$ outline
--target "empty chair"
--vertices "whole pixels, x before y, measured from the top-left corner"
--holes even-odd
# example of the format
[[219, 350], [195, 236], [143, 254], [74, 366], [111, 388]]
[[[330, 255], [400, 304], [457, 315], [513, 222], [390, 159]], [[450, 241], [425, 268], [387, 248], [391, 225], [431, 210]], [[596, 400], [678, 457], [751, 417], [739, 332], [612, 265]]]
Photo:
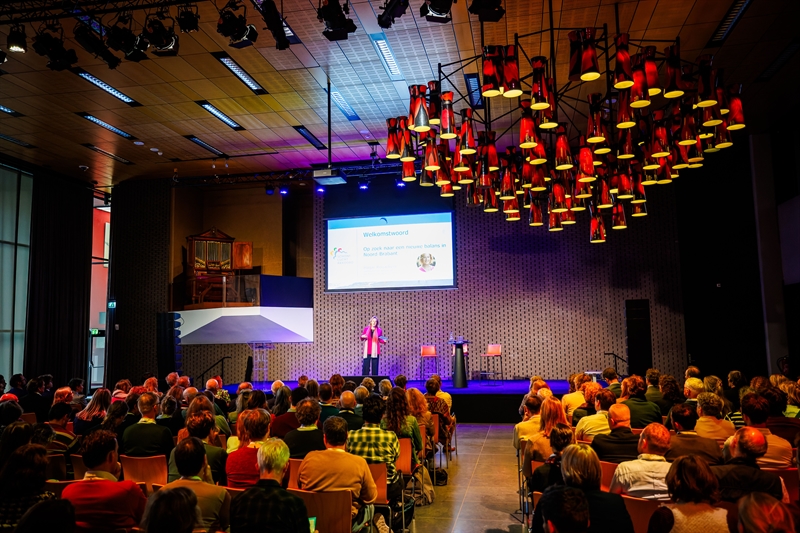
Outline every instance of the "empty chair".
[[120, 455], [120, 460], [122, 467], [124, 479], [145, 484], [147, 490], [146, 495], [153, 492], [152, 486], [154, 483], [164, 485], [168, 483], [168, 471], [166, 459], [164, 455], [149, 457], [132, 457]]
[[304, 501], [309, 517], [316, 517], [316, 528], [321, 533], [351, 533], [351, 492], [345, 489], [341, 490], [321, 492], [312, 492], [299, 489], [287, 489], [290, 493], [299, 497]]
[[[481, 354], [482, 361], [486, 361], [485, 370], [482, 363], [479, 373], [479, 377], [483, 380], [484, 376], [488, 382], [491, 375], [493, 380], [497, 380], [497, 375], [504, 377], [503, 367], [502, 348], [502, 344], [489, 344], [487, 347], [486, 353]], [[497, 359], [501, 370], [497, 371]], [[490, 368], [490, 362], [491, 364], [491, 371]]]
[[425, 364], [426, 360], [434, 359], [435, 364], [435, 368], [437, 375], [439, 372], [439, 361], [435, 345], [421, 345], [420, 366], [420, 379], [424, 381], [426, 379], [425, 368]]
[[375, 482], [377, 490], [377, 497], [373, 504], [377, 507], [382, 507], [386, 508], [388, 512], [387, 514], [390, 518], [387, 525], [392, 528], [391, 519], [392, 512], [389, 503], [387, 491], [387, 477], [386, 464], [384, 463], [368, 464], [374, 482]]

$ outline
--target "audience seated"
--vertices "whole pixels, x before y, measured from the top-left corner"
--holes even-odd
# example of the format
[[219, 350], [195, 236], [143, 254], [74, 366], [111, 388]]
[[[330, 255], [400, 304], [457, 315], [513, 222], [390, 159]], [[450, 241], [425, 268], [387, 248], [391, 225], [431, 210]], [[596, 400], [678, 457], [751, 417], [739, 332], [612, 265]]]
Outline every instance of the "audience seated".
[[113, 402], [109, 407], [103, 420], [100, 425], [93, 427], [90, 432], [96, 431], [101, 429], [114, 432], [117, 437], [118, 442], [122, 442], [122, 423], [125, 419], [128, 413], [128, 407], [126, 402], [121, 401], [119, 402]]
[[610, 492], [646, 499], [662, 501], [670, 500], [665, 479], [670, 467], [664, 456], [668, 450], [670, 443], [670, 435], [666, 427], [659, 423], [650, 423], [640, 435], [638, 448], [639, 454], [637, 459], [620, 463], [615, 472], [610, 485]]
[[71, 387], [61, 387], [54, 391], [52, 400], [52, 404], [63, 403], [71, 405], [73, 400], [73, 393]]
[[740, 407], [740, 402], [741, 396], [739, 392], [741, 388], [748, 386], [748, 382], [744, 374], [737, 370], [733, 370], [728, 373], [727, 380], [728, 386], [729, 388], [724, 390], [724, 394], [725, 396], [731, 404], [733, 410], [738, 411]]
[[400, 374], [394, 379], [394, 383], [396, 387], [399, 387], [405, 390], [407, 386], [407, 381], [408, 381], [406, 376], [402, 374]]
[[621, 395], [621, 385], [619, 381], [619, 378], [615, 369], [611, 367], [605, 368], [602, 373], [602, 379], [608, 384], [607, 389], [614, 393], [618, 399]]
[[447, 405], [448, 413], [452, 412], [452, 406], [453, 404], [451, 395], [443, 390], [442, 389], [442, 380], [440, 374], [432, 374], [431, 378], [436, 380], [438, 385], [438, 389], [435, 395], [442, 400]]
[[639, 436], [632, 433], [630, 426], [630, 410], [625, 404], [614, 404], [609, 408], [608, 415], [610, 430], [608, 434], [597, 434], [592, 441], [591, 446], [601, 461], [619, 463], [637, 458], [639, 454], [638, 448]]
[[379, 395], [385, 400], [387, 399], [393, 387], [391, 381], [388, 379], [383, 379], [378, 384]]
[[[203, 472], [203, 481], [225, 485], [227, 481], [226, 472], [227, 452], [209, 440], [215, 426], [214, 419], [210, 411], [198, 411], [190, 416], [186, 423], [188, 436], [180, 442], [189, 438], [198, 438], [204, 445], [207, 467]], [[177, 464], [175, 448], [170, 452], [169, 461], [168, 480], [171, 482], [177, 480], [181, 475]]]
[[256, 484], [259, 478], [259, 473], [257, 467], [257, 450], [270, 435], [270, 416], [264, 409], [253, 409], [242, 414], [236, 425], [244, 424], [244, 432], [239, 434], [240, 446], [237, 450], [228, 455], [226, 463], [226, 471], [228, 486], [235, 488], [248, 488]]
[[27, 381], [24, 375], [20, 374], [13, 374], [9, 380], [10, 390], [9, 388], [8, 393], [15, 395], [19, 399], [23, 398], [27, 393], [26, 385]]
[[[227, 530], [230, 522], [230, 497], [225, 487], [207, 483], [203, 480], [202, 475], [208, 468], [207, 447], [200, 438], [192, 436], [180, 442], [174, 450], [172, 459], [179, 474], [178, 478], [166, 485], [164, 489], [183, 487], [190, 489], [196, 496], [201, 515], [203, 526], [211, 531], [222, 530]], [[206, 416], [208, 428], [213, 424], [212, 416]], [[198, 414], [192, 418], [203, 416]]]
[[779, 476], [773, 473], [760, 470], [756, 460], [767, 452], [767, 442], [765, 436], [756, 428], [745, 427], [736, 431], [729, 445], [731, 458], [725, 464], [711, 467], [712, 472], [718, 477], [722, 500], [735, 503], [741, 497], [752, 492], [763, 492], [769, 494], [777, 499], [788, 503], [788, 495]]
[[44, 531], [56, 531], [60, 533], [73, 533], [75, 530], [75, 513], [73, 505], [68, 500], [56, 499], [48, 499], [40, 502], [30, 508], [20, 519], [14, 533], [40, 533]]
[[138, 486], [131, 481], [117, 481], [120, 474], [120, 465], [118, 461], [118, 447], [115, 434], [109, 431], [98, 430], [83, 438], [81, 453], [87, 471], [83, 481], [68, 485], [62, 492], [62, 499], [69, 500], [75, 508], [76, 531], [85, 532], [104, 532], [130, 528], [138, 526], [144, 513], [146, 499]]
[[139, 421], [125, 430], [123, 436], [123, 454], [135, 457], [148, 457], [160, 455], [169, 456], [174, 444], [172, 434], [169, 429], [158, 425], [155, 419], [158, 413], [158, 397], [152, 393], [146, 392], [139, 396], [137, 403], [141, 417]]
[[766, 425], [774, 435], [784, 438], [790, 442], [794, 442], [795, 437], [800, 431], [800, 419], [788, 418], [783, 415], [787, 408], [788, 402], [786, 393], [775, 387], [767, 387], [758, 392], [768, 400], [770, 407], [770, 415], [767, 420]]
[[291, 459], [304, 459], [307, 454], [312, 451], [325, 449], [324, 441], [322, 433], [318, 426], [320, 418], [321, 408], [319, 403], [311, 398], [308, 398], [301, 401], [297, 406], [295, 414], [300, 426], [296, 429], [290, 431], [285, 435], [284, 440], [289, 448]]
[[583, 417], [590, 416], [596, 414], [596, 409], [595, 402], [597, 393], [603, 390], [601, 385], [593, 381], [589, 381], [582, 384], [580, 390], [585, 398], [585, 402], [573, 411], [573, 415], [571, 419], [572, 426], [575, 427]]
[[756, 392], [755, 390], [748, 385], [743, 386], [738, 389], [739, 394], [738, 403], [739, 406], [737, 411], [730, 413], [727, 418], [734, 423], [735, 428], [738, 430], [746, 425], [743, 418], [741, 410], [741, 399], [747, 394]]
[[687, 380], [691, 378], [700, 379], [702, 375], [700, 369], [696, 366], [690, 364], [685, 371], [684, 377]]
[[589, 531], [590, 514], [589, 505], [585, 495], [581, 490], [564, 486], [553, 486], [543, 493], [537, 508], [541, 507], [542, 522], [546, 525], [544, 530], [550, 533], [585, 533]]
[[[345, 382], [344, 378], [339, 374], [333, 374], [330, 378], [328, 382], [332, 389], [332, 396], [330, 402], [331, 404], [335, 405], [339, 402], [343, 389]], [[398, 376], [401, 377], [405, 376]]]
[[46, 478], [47, 458], [47, 451], [44, 446], [36, 444], [25, 444], [14, 451], [10, 456], [7, 463], [0, 473], [0, 528], [14, 528], [25, 513], [36, 504], [42, 501], [55, 498], [54, 494], [44, 490]]
[[[741, 400], [742, 415], [746, 426], [758, 429], [765, 437], [767, 444], [767, 450], [765, 454], [757, 459], [758, 466], [762, 468], [790, 468], [794, 466], [792, 444], [788, 441], [771, 433], [766, 424], [769, 416], [770, 405], [766, 398], [757, 393], [748, 393]], [[730, 445], [730, 439], [726, 444], [726, 451]]]
[[661, 407], [661, 401], [663, 400], [663, 396], [660, 390], [659, 385], [661, 374], [659, 370], [650, 367], [645, 374], [645, 380], [647, 387], [645, 394], [646, 400], [654, 403]]
[[351, 380], [346, 380], [344, 384], [342, 390], [345, 391], [354, 392], [358, 385], [353, 381]]
[[622, 383], [622, 393], [620, 397], [621, 403], [625, 405], [630, 409], [631, 417], [631, 428], [641, 429], [654, 422], [661, 423], [662, 419], [661, 411], [658, 405], [645, 399], [645, 394], [647, 389], [644, 380], [639, 376], [633, 375], [624, 379]]
[[275, 437], [283, 439], [289, 431], [299, 428], [300, 424], [295, 413], [297, 405], [304, 399], [309, 397], [313, 397], [306, 388], [298, 387], [291, 391], [290, 400], [292, 405], [287, 412], [280, 415], [276, 416], [271, 426], [271, 435]]
[[[288, 386], [282, 385], [276, 392], [272, 405], [269, 410], [272, 415], [273, 420], [277, 417], [287, 413], [292, 408], [291, 397], [292, 390]], [[260, 391], [255, 391], [248, 400], [247, 409], [251, 410], [254, 409], [259, 408], [258, 405], [261, 399], [257, 393]], [[269, 400], [266, 404], [269, 405]]]
[[791, 381], [787, 381], [780, 384], [778, 388], [786, 394], [788, 404], [786, 409], [783, 413], [784, 416], [788, 418], [797, 418], [800, 413], [800, 390], [797, 385], [797, 384]]
[[52, 404], [52, 398], [48, 398], [43, 395], [45, 388], [45, 384], [38, 379], [34, 378], [27, 382], [27, 393], [24, 397], [20, 397], [19, 403], [25, 413], [35, 413], [37, 422], [42, 423], [46, 423], [49, 409]]
[[569, 426], [565, 412], [560, 401], [554, 397], [549, 397], [543, 401], [541, 409], [540, 422], [540, 432], [530, 437], [527, 444], [523, 461], [528, 464], [531, 461], [545, 461], [552, 453], [552, 449], [550, 443], [550, 432], [560, 423]]
[[320, 385], [319, 398], [319, 402], [321, 409], [321, 413], [319, 419], [319, 428], [323, 424], [326, 419], [331, 416], [337, 416], [339, 411], [334, 402], [333, 397], [333, 387], [328, 383]]
[[721, 418], [723, 406], [723, 402], [721, 398], [714, 393], [704, 392], [697, 396], [697, 411], [699, 417], [696, 424], [695, 429], [698, 436], [714, 439], [723, 440], [733, 435], [735, 428], [732, 422]]
[[[683, 394], [685, 398], [684, 403], [688, 404], [696, 408], [698, 395], [704, 392], [704, 386], [702, 380], [692, 377], [688, 377], [684, 383]], [[671, 412], [665, 425], [669, 429], [673, 429], [671, 418]], [[689, 367], [693, 369], [697, 367]]]
[[0, 469], [6, 466], [12, 454], [19, 448], [29, 443], [33, 434], [33, 426], [21, 421], [10, 423], [3, 431], [2, 436], [0, 436]]
[[608, 415], [608, 411], [616, 402], [616, 396], [607, 388], [596, 393], [594, 401], [595, 413], [581, 418], [578, 422], [575, 431], [576, 438], [579, 440], [585, 440], [592, 441], [596, 435], [608, 435], [611, 431]]
[[[211, 437], [215, 442], [218, 434], [223, 434], [230, 438], [232, 432], [227, 421], [227, 417], [216, 414], [216, 407], [208, 397], [203, 394], [197, 394], [191, 397], [189, 407], [181, 412], [181, 416], [186, 420], [195, 413], [201, 411], [206, 411], [212, 414], [215, 422], [215, 427]], [[178, 440], [182, 440], [188, 435], [187, 430], [184, 428], [178, 431]]]
[[672, 420], [676, 433], [670, 440], [670, 446], [666, 456], [667, 461], [673, 461], [684, 455], [692, 455], [703, 458], [709, 465], [722, 464], [722, 455], [717, 440], [699, 436], [696, 432], [695, 427], [698, 418], [697, 410], [688, 404], [682, 404], [672, 407]]
[[592, 381], [591, 377], [583, 373], [571, 375], [569, 380], [570, 392], [561, 398], [562, 405], [567, 417], [567, 420], [572, 420], [573, 413], [577, 408], [586, 403], [586, 400], [583, 392], [581, 388], [584, 383], [587, 383]]
[[307, 397], [317, 401], [319, 400], [319, 383], [314, 379], [309, 379], [306, 384], [303, 388], [307, 391], [308, 395]]
[[357, 404], [354, 410], [355, 414], [362, 416], [362, 412], [363, 404], [364, 400], [370, 395], [369, 389], [361, 385], [354, 389], [354, 396], [355, 394]]
[[163, 397], [160, 403], [159, 415], [156, 418], [157, 424], [170, 430], [170, 434], [177, 437], [184, 424], [184, 420], [182, 416], [178, 411], [179, 407], [179, 402], [173, 397], [168, 394]]
[[124, 379], [118, 381], [115, 386], [113, 392], [111, 393], [112, 401], [125, 401], [129, 392], [132, 387], [132, 383], [128, 379]]
[[337, 415], [345, 420], [348, 426], [348, 431], [353, 431], [359, 429], [363, 426], [363, 418], [359, 415], [355, 413], [356, 403], [356, 398], [354, 393], [350, 391], [343, 391], [340, 400], [342, 407]]
[[420, 430], [416, 418], [411, 414], [406, 397], [405, 390], [398, 387], [391, 389], [386, 404], [386, 409], [385, 414], [380, 423], [381, 429], [387, 430], [393, 432], [398, 438], [410, 438], [412, 445], [412, 464], [419, 464], [420, 456], [423, 450], [423, 444], [421, 439]]
[[281, 380], [275, 380], [271, 385], [270, 389], [272, 394], [270, 398], [268, 399], [267, 404], [267, 410], [271, 411], [274, 406], [276, 399], [278, 390], [285, 385]]
[[666, 374], [660, 376], [659, 383], [659, 387], [662, 397], [662, 402], [658, 405], [661, 408], [662, 416], [667, 416], [674, 405], [685, 403], [686, 399], [683, 394], [683, 389], [672, 375]]
[[721, 417], [726, 418], [733, 412], [732, 403], [725, 397], [723, 383], [719, 377], [712, 375], [710, 375], [703, 378], [705, 392], [713, 393], [719, 397], [722, 403], [722, 408], [720, 412]]
[[524, 412], [525, 420], [515, 425], [513, 433], [512, 442], [515, 449], [520, 449], [520, 440], [529, 440], [533, 436], [538, 436], [541, 432], [541, 419], [540, 414], [542, 402], [537, 396], [531, 395], [526, 398], [524, 406]]
[[763, 492], [754, 492], [745, 495], [738, 502], [738, 524], [740, 533], [791, 533], [796, 532], [795, 526], [796, 522], [788, 508], [784, 503]]
[[574, 435], [571, 427], [565, 424], [558, 423], [555, 426], [550, 433], [550, 442], [553, 453], [545, 460], [544, 464], [538, 467], [531, 473], [531, 462], [525, 462], [523, 465], [523, 472], [528, 480], [528, 487], [530, 491], [542, 492], [548, 487], [555, 484], [563, 484], [563, 480], [560, 469], [562, 452], [568, 446], [574, 443]]
[[[378, 426], [382, 412], [382, 399], [372, 396], [364, 401], [365, 428], [348, 434], [346, 421], [339, 417], [330, 417], [323, 426], [324, 439], [327, 450], [310, 452], [300, 465], [298, 483], [301, 489], [313, 491], [327, 491], [341, 489], [350, 490], [352, 497], [351, 514], [355, 532], [361, 525], [371, 520], [374, 514], [373, 503], [377, 497], [377, 489], [364, 456], [368, 455], [372, 461], [378, 463], [390, 457], [381, 450], [394, 440], [394, 446], [388, 445], [391, 453], [395, 457], [391, 461], [392, 471], [396, 475], [393, 468], [394, 461], [399, 453], [396, 437], [393, 433], [381, 430]], [[364, 432], [353, 441], [353, 433]], [[387, 475], [390, 466], [387, 462]], [[347, 454], [346, 447], [352, 452]], [[309, 530], [306, 523], [305, 531]]]
[[138, 407], [138, 399], [144, 391], [146, 392], [143, 387], [131, 387], [123, 401], [127, 404], [128, 410], [127, 414], [117, 429], [118, 438], [120, 443], [122, 443], [122, 438], [127, 428], [137, 424], [141, 418], [141, 414]]
[[426, 381], [426, 392], [425, 397], [428, 403], [428, 407], [430, 412], [439, 416], [439, 442], [442, 444], [448, 444], [450, 433], [450, 429], [452, 421], [447, 404], [438, 395], [440, 385], [438, 381], [432, 377]]
[[79, 446], [79, 439], [76, 434], [67, 429], [67, 424], [72, 414], [72, 407], [67, 403], [56, 403], [51, 407], [48, 417], [48, 425], [54, 430], [54, 438], [49, 449], [60, 452], [68, 453], [75, 453]]
[[541, 387], [546, 386], [546, 384], [541, 376], [536, 375], [531, 377], [530, 380], [529, 392], [524, 395], [518, 410], [520, 417], [524, 417], [524, 407], [525, 403], [529, 397], [533, 396], [537, 396], [538, 391]]
[[170, 489], [163, 489], [155, 493], [148, 502], [140, 528], [146, 533], [190, 533], [202, 523], [197, 497], [193, 491], [185, 487], [178, 487]]
[[679, 458], [672, 464], [666, 477], [666, 481], [671, 502], [659, 508], [651, 517], [648, 531], [657, 532], [661, 531], [675, 533], [729, 533], [726, 509], [711, 506], [719, 499], [719, 488], [717, 479], [703, 459], [692, 455], [687, 455]]
[[239, 392], [236, 397], [235, 402], [235, 409], [228, 413], [229, 426], [235, 424], [237, 420], [239, 415], [247, 408], [247, 404], [251, 395], [252, 395], [253, 391], [252, 389], [244, 389]]
[[424, 426], [429, 443], [423, 443], [426, 448], [430, 450], [432, 443], [432, 437], [434, 432], [434, 428], [432, 415], [428, 408], [428, 404], [423, 394], [416, 388], [406, 389], [406, 395], [410, 412], [416, 419], [421, 432]]

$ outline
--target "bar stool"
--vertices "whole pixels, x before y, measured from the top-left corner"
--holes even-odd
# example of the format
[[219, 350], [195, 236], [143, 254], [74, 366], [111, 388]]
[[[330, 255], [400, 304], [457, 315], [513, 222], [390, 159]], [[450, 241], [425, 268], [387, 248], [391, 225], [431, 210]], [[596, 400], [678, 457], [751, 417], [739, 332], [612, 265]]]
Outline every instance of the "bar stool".
[[439, 369], [438, 357], [435, 345], [421, 345], [420, 366], [420, 379], [424, 381], [425, 379], [425, 363], [426, 359], [434, 358], [435, 363], [435, 368], [438, 375]]
[[[483, 370], [483, 364], [481, 364], [481, 369], [479, 373], [479, 378], [485, 376], [487, 381], [491, 381], [488, 379], [490, 375], [494, 377], [492, 381], [498, 381], [496, 377], [497, 375], [504, 376], [503, 367], [503, 360], [501, 351], [502, 345], [500, 344], [489, 344], [487, 347], [486, 353], [480, 355], [486, 362], [486, 370]], [[496, 365], [494, 362], [494, 358], [499, 358], [500, 368], [499, 373], [496, 369]], [[490, 361], [492, 361], [492, 371], [490, 371]]]

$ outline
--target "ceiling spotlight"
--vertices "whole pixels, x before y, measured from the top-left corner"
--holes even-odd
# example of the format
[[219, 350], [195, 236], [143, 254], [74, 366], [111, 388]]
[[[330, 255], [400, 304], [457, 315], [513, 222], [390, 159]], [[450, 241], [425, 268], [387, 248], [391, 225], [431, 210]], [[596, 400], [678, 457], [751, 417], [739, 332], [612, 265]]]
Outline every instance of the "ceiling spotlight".
[[237, 15], [233, 12], [242, 8], [238, 0], [230, 0], [226, 6], [220, 12], [217, 27], [217, 32], [230, 39], [230, 46], [237, 48], [241, 48], [250, 45], [257, 40], [258, 34], [254, 25], [248, 25], [246, 22], [246, 6], [244, 15]]
[[23, 53], [27, 52], [27, 38], [25, 28], [25, 26], [16, 23], [9, 31], [7, 39], [7, 47], [10, 52]]
[[60, 26], [47, 28], [47, 29], [60, 31], [60, 36], [57, 37], [46, 31], [40, 31], [33, 40], [33, 48], [38, 55], [49, 58], [47, 67], [55, 71], [61, 71], [71, 67], [71, 65], [77, 62], [77, 55], [73, 49], [66, 50], [64, 46], [63, 34], [63, 30]]
[[325, 192], [325, 188], [322, 186], [317, 186], [316, 191], [319, 193], [323, 193]]
[[275, 4], [274, 0], [252, 0], [253, 4], [262, 17], [276, 42], [276, 48], [279, 50], [284, 50], [289, 48], [290, 42], [286, 34], [284, 22]]
[[282, 185], [279, 189], [279, 193], [284, 196], [288, 194], [289, 192], [288, 186]]
[[195, 32], [199, 31], [199, 20], [198, 7], [194, 4], [186, 4], [178, 8], [178, 14], [177, 21], [181, 32], [184, 33]]
[[324, 22], [325, 29], [322, 34], [330, 41], [347, 40], [349, 33], [354, 33], [357, 28], [354, 22], [345, 16], [349, 13], [349, 7], [348, 0], [346, 0], [343, 6], [339, 4], [339, 0], [328, 0], [325, 4], [320, 7], [317, 12], [317, 17], [319, 21]]
[[505, 15], [505, 9], [501, 6], [502, 0], [473, 0], [469, 8], [469, 12], [478, 16], [480, 22], [498, 22]]
[[[155, 54], [165, 56], [172, 56], [177, 55], [179, 46], [178, 36], [174, 32], [174, 19], [164, 12], [160, 12], [153, 16], [149, 16], [146, 21], [141, 37], [153, 46]], [[168, 19], [173, 22], [169, 27], [165, 26], [164, 21]]]
[[420, 16], [426, 18], [429, 22], [446, 23], [451, 21], [450, 14], [453, 0], [427, 0], [420, 6]]
[[369, 186], [368, 182], [366, 181], [360, 181], [359, 184], [359, 189], [362, 190], [368, 190]]
[[265, 187], [265, 191], [266, 195], [270, 196], [274, 195], [274, 191], [275, 193], [274, 187], [268, 185], [266, 186]]
[[122, 62], [118, 57], [111, 53], [109, 49], [100, 37], [96, 35], [90, 27], [84, 24], [79, 22], [75, 27], [73, 31], [75, 39], [86, 51], [101, 59], [106, 62], [110, 69], [114, 69]]
[[115, 24], [106, 29], [106, 45], [110, 48], [124, 53], [127, 60], [137, 62], [147, 58], [145, 52], [149, 47], [149, 43], [140, 35], [138, 36], [134, 34], [130, 27], [132, 16], [128, 13], [121, 13], [117, 18]]
[[379, 8], [383, 11], [377, 18], [379, 26], [385, 29], [390, 29], [396, 18], [399, 18], [404, 15], [409, 5], [408, 0], [386, 0], [383, 6]]
[[399, 178], [396, 178], [396, 187], [401, 188], [405, 188], [406, 186], [406, 182]]

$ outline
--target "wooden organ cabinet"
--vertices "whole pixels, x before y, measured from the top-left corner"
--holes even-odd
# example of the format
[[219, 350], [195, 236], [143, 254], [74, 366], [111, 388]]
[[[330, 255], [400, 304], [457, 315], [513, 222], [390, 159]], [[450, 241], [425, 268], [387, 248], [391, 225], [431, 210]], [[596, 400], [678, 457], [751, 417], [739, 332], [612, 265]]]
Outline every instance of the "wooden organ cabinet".
[[[188, 284], [188, 293], [191, 297], [191, 304], [184, 307], [188, 309], [196, 309], [235, 306], [253, 306], [259, 304], [258, 276], [241, 276], [236, 272], [252, 269], [252, 242], [236, 242], [234, 238], [215, 228], [208, 231], [187, 237], [188, 244], [187, 249], [186, 277]], [[255, 278], [255, 283], [247, 283], [251, 278]]]

